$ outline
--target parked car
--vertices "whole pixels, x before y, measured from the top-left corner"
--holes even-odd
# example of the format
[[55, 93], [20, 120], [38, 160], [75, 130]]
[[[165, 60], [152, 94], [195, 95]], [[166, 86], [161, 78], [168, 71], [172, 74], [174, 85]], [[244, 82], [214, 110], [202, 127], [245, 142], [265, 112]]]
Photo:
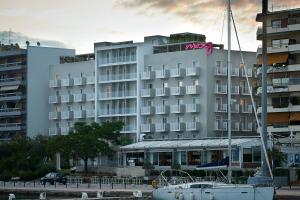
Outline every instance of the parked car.
[[67, 182], [67, 178], [63, 175], [65, 174], [61, 173], [52, 172], [45, 175], [45, 176], [40, 179], [41, 184], [45, 185], [48, 181], [52, 186], [56, 181], [57, 183], [66, 184]]

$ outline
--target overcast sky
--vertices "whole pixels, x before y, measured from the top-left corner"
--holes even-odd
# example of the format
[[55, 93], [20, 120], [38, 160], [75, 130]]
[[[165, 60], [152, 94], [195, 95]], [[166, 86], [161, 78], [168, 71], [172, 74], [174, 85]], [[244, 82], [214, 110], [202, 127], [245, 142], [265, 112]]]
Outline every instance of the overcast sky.
[[[216, 43], [226, 43], [226, 29], [224, 29], [223, 39], [221, 38], [222, 34], [226, 0], [0, 0], [0, 31], [7, 31], [11, 28], [12, 31], [22, 35], [19, 39], [27, 38], [37, 39], [43, 41], [54, 41], [54, 45], [63, 43], [67, 48], [75, 48], [78, 53], [87, 53], [93, 51], [93, 43], [103, 41], [114, 41], [133, 40], [136, 42], [142, 42], [144, 36], [155, 35], [168, 35], [172, 33], [187, 32], [193, 32], [207, 35], [207, 40]], [[255, 16], [261, 9], [261, 0], [232, 0], [233, 14], [234, 14], [243, 49], [255, 51], [259, 43], [256, 40], [256, 30], [258, 25], [255, 21]], [[270, 8], [277, 9], [295, 8], [300, 7], [300, 0], [269, 0]], [[0, 40], [5, 41], [5, 34], [0, 35]], [[236, 42], [233, 42], [233, 48], [236, 48]]]

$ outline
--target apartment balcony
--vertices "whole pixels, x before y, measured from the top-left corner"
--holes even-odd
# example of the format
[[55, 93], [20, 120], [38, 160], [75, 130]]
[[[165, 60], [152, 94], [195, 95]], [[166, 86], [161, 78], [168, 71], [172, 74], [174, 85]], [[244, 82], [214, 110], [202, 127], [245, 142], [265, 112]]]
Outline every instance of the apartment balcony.
[[184, 95], [185, 93], [185, 87], [171, 87], [170, 91], [171, 89], [171, 95], [177, 96], [180, 95]]
[[156, 114], [168, 114], [170, 110], [170, 107], [166, 105], [159, 105], [155, 107]]
[[156, 96], [169, 96], [170, 92], [170, 89], [168, 88], [156, 88]]
[[185, 76], [185, 69], [181, 68], [177, 69], [179, 68], [174, 68], [170, 70], [170, 77], [176, 77], [174, 78], [178, 77], [182, 77]]
[[95, 116], [95, 111], [93, 110], [86, 110], [86, 118], [94, 118]]
[[227, 108], [228, 108], [227, 104], [215, 104], [215, 112], [227, 112]]
[[200, 93], [200, 86], [198, 85], [189, 85], [191, 86], [186, 86], [186, 94], [193, 95], [201, 94]]
[[253, 111], [252, 105], [241, 105], [242, 109], [242, 113], [252, 113]]
[[0, 109], [0, 117], [16, 116], [24, 114], [24, 110], [23, 110], [19, 108], [3, 108], [5, 109]]
[[300, 78], [289, 78], [288, 88], [289, 92], [299, 92], [300, 90]]
[[95, 77], [93, 76], [87, 76], [86, 79], [86, 84], [90, 84], [88, 85], [93, 84], [95, 83]]
[[191, 121], [193, 122], [187, 122], [186, 125], [186, 131], [199, 131], [200, 129], [200, 122], [195, 122]]
[[84, 77], [75, 77], [74, 80], [74, 86], [81, 86], [86, 84], [86, 78]]
[[220, 76], [227, 76], [227, 68], [223, 67], [215, 67], [215, 75]]
[[108, 83], [115, 82], [128, 81], [132, 81], [136, 80], [137, 76], [137, 73], [120, 73], [115, 74], [112, 74], [108, 76], [104, 75], [100, 76], [99, 79], [99, 83]]
[[18, 93], [6, 93], [0, 94], [0, 101], [18, 101], [25, 98], [25, 95], [20, 92], [16, 92]]
[[218, 131], [227, 131], [227, 122], [223, 121], [224, 122], [220, 121], [215, 121], [215, 130]]
[[73, 111], [74, 113], [74, 119], [81, 119], [86, 118], [86, 111], [84, 110], [77, 110]]
[[[287, 133], [294, 132], [292, 133], [300, 132], [300, 125], [284, 125], [280, 126], [268, 126], [268, 132], [276, 133], [289, 132]], [[258, 132], [260, 132], [260, 129], [257, 129]]]
[[173, 131], [185, 131], [186, 125], [185, 127], [185, 123], [181, 122], [183, 123], [173, 122], [175, 123], [171, 123], [170, 126], [170, 130]]
[[[272, 106], [273, 105], [267, 107], [267, 112], [270, 113], [278, 113], [282, 112], [283, 113], [296, 112], [300, 112], [300, 105], [294, 105], [288, 106], [288, 105], [284, 107], [282, 106], [277, 105], [276, 107]], [[257, 111], [259, 113], [261, 113], [262, 109], [260, 106]]]
[[253, 129], [253, 123], [251, 122], [247, 123], [241, 123], [241, 130], [244, 131], [252, 131]]
[[[247, 77], [251, 78], [253, 76], [253, 72], [252, 69], [248, 68], [247, 68], [246, 72], [247, 70]], [[246, 77], [246, 74], [244, 68], [242, 68], [241, 71], [242, 77]]]
[[49, 112], [49, 120], [56, 120], [60, 119], [61, 115], [61, 113], [59, 112]]
[[157, 70], [155, 71], [156, 77], [157, 78], [168, 78], [170, 74], [170, 71], [168, 70]]
[[170, 107], [171, 113], [176, 114], [181, 114], [185, 112], [185, 105], [171, 105]]
[[215, 88], [215, 94], [227, 94], [227, 85], [216, 85]]
[[61, 114], [61, 119], [73, 119], [73, 111], [62, 111]]
[[243, 86], [240, 91], [241, 94], [244, 95], [250, 95], [250, 91], [249, 91], [248, 87], [243, 88]]
[[239, 95], [239, 86], [232, 86], [231, 89], [231, 94], [234, 95]]
[[61, 86], [64, 87], [68, 87], [73, 86], [74, 80], [72, 78], [68, 78], [66, 79], [62, 79], [61, 82]]
[[141, 89], [141, 97], [154, 97], [155, 95], [155, 89], [149, 88], [147, 89]]
[[141, 114], [144, 115], [153, 115], [155, 112], [155, 107], [151, 106], [145, 106], [141, 107]]
[[49, 87], [52, 88], [56, 88], [61, 86], [61, 80], [50, 80], [49, 83]]
[[231, 104], [231, 112], [234, 113], [239, 113], [239, 106], [241, 105], [237, 104]]
[[200, 74], [200, 67], [190, 67], [186, 68], [186, 76], [199, 76]]
[[125, 56], [115, 56], [107, 58], [105, 57], [101, 57], [99, 60], [99, 66], [97, 67], [103, 67], [111, 65], [129, 64], [133, 64], [136, 63], [136, 55], [134, 54], [135, 55]]
[[74, 102], [85, 102], [86, 100], [86, 94], [74, 94], [73, 96]]
[[238, 122], [232, 122], [231, 125], [231, 130], [234, 131], [240, 131], [240, 123]]
[[69, 127], [62, 127], [60, 128], [61, 130], [61, 135], [67, 135], [71, 130], [71, 128]]
[[19, 78], [8, 78], [0, 79], [0, 86], [6, 86], [15, 85], [19, 85], [24, 84], [24, 82], [21, 77]]
[[95, 101], [95, 94], [93, 93], [87, 93], [86, 96], [86, 100], [89, 101]]
[[193, 113], [200, 112], [200, 104], [186, 104], [186, 112], [189, 113]]
[[69, 95], [61, 95], [61, 103], [69, 103], [73, 102], [73, 95], [67, 94]]
[[[300, 24], [298, 23], [292, 23], [294, 24], [289, 24], [285, 27], [276, 27], [268, 26], [267, 29], [267, 33], [270, 34], [275, 34], [279, 33], [280, 34], [284, 32], [288, 32], [299, 31], [300, 29]], [[262, 34], [262, 27], [259, 27], [257, 30], [257, 37], [260, 38], [261, 38]]]
[[231, 76], [239, 76], [239, 68], [235, 67], [231, 67]]
[[130, 125], [125, 125], [120, 132], [123, 133], [135, 133], [137, 130], [137, 128], [135, 124], [128, 124]]
[[137, 93], [136, 90], [127, 90], [123, 91], [109, 92], [107, 92], [101, 93], [100, 96], [101, 94], [100, 100], [105, 100], [118, 99], [135, 98], [136, 98]]
[[155, 130], [155, 125], [153, 124], [141, 124], [141, 132], [150, 133], [150, 132], [154, 132]]
[[142, 72], [141, 75], [141, 80], [151, 80], [155, 79], [155, 71], [144, 71], [146, 72]]
[[49, 128], [49, 135], [53, 136], [54, 135], [60, 135], [60, 128], [54, 127], [53, 128]]
[[100, 112], [100, 116], [98, 117], [102, 117], [119, 116], [127, 116], [136, 115], [137, 111], [136, 113], [136, 107], [131, 107], [133, 108], [125, 108], [109, 109], [101, 109]]
[[168, 132], [170, 128], [170, 125], [167, 123], [157, 123], [156, 125], [155, 123], [155, 128], [156, 132]]
[[0, 130], [1, 132], [12, 131], [20, 131], [25, 129], [25, 125], [21, 123], [1, 123], [0, 126]]
[[296, 52], [300, 51], [300, 44], [287, 44], [289, 45], [284, 45], [279, 48], [268, 47], [267, 50], [268, 53], [275, 53], [288, 52], [292, 52], [296, 51]]
[[49, 103], [52, 104], [56, 104], [61, 102], [61, 97], [59, 96], [49, 96]]
[[26, 68], [26, 64], [21, 62], [13, 62], [15, 63], [10, 63], [0, 64], [0, 72], [9, 71], [19, 70], [24, 69]]

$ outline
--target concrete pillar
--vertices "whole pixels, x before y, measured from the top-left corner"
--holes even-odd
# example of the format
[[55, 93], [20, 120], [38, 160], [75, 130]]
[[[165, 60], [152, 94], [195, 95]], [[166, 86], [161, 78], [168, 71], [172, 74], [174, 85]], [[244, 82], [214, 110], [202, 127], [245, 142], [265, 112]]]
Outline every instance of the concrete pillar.
[[56, 168], [57, 170], [61, 170], [61, 160], [60, 153], [56, 153]]
[[127, 156], [126, 158], [126, 152], [124, 152], [122, 153], [123, 159], [123, 167], [127, 167], [126, 166], [127, 161], [126, 163]]
[[243, 164], [243, 149], [241, 146], [239, 149], [239, 158], [240, 168], [242, 168]]

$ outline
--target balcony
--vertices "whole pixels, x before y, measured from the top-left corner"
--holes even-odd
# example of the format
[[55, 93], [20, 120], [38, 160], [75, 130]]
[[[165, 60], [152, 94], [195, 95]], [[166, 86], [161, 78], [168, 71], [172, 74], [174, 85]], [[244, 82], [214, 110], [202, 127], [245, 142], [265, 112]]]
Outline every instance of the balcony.
[[61, 86], [64, 87], [68, 87], [73, 86], [73, 82], [74, 82], [72, 78], [68, 78], [66, 79], [62, 79], [61, 82]]
[[15, 63], [10, 63], [0, 64], [0, 72], [8, 71], [19, 70], [24, 69], [26, 68], [26, 64], [21, 62], [13, 62]]
[[128, 124], [130, 125], [125, 125], [120, 132], [123, 133], [133, 133], [137, 131], [137, 128], [135, 124]]
[[155, 79], [155, 71], [145, 71], [147, 72], [142, 72], [141, 75], [141, 80], [151, 80]]
[[61, 86], [61, 80], [50, 80], [49, 83], [49, 87], [52, 88], [56, 88]]
[[155, 89], [151, 89], [153, 88], [149, 89], [151, 88], [147, 89], [142, 89], [141, 92], [141, 97], [154, 97], [155, 95]]
[[[300, 125], [286, 125], [282, 126], [268, 126], [268, 132], [276, 133], [285, 132], [291, 132], [295, 133], [296, 132], [300, 132]], [[258, 133], [260, 130], [261, 129], [257, 129]]]
[[186, 86], [186, 94], [193, 95], [201, 94], [200, 93], [200, 86], [198, 85], [189, 85], [191, 86]]
[[99, 83], [106, 83], [115, 82], [128, 81], [132, 81], [136, 80], [137, 76], [137, 73], [119, 73], [121, 74], [115, 73], [117, 74], [113, 74], [106, 76], [108, 75], [103, 75], [99, 77]]
[[218, 120], [216, 121], [215, 122], [215, 130], [218, 131], [227, 131], [227, 122], [225, 121], [221, 122], [223, 121]]
[[185, 105], [171, 105], [170, 107], [171, 113], [176, 114], [181, 114], [185, 112]]
[[0, 130], [1, 132], [12, 131], [20, 131], [25, 129], [25, 125], [21, 123], [3, 123], [1, 124], [0, 125]]
[[73, 102], [73, 95], [67, 94], [69, 95], [61, 95], [61, 103], [69, 103]]
[[137, 111], [136, 113], [136, 107], [133, 107], [129, 108], [124, 108], [108, 109], [101, 109], [100, 112], [100, 116], [98, 117], [102, 117], [119, 116], [125, 116], [136, 115]]
[[186, 125], [186, 131], [196, 131], [200, 130], [200, 122], [195, 122], [191, 121], [193, 122], [187, 122]]
[[3, 108], [5, 109], [0, 109], [0, 117], [11, 116], [16, 116], [24, 114], [24, 110], [23, 110], [19, 108]]
[[18, 92], [14, 93], [4, 93], [0, 94], [0, 101], [17, 101], [25, 98], [25, 97], [21, 92]]
[[63, 135], [67, 135], [71, 130], [71, 128], [69, 127], [63, 127], [59, 128], [61, 129], [61, 134]]
[[231, 104], [231, 112], [234, 113], [239, 113], [239, 106], [241, 105], [237, 104]]
[[170, 128], [170, 125], [167, 123], [157, 123], [156, 125], [155, 123], [155, 128], [156, 132], [168, 132]]
[[[268, 47], [267, 49], [267, 53], [275, 53], [290, 52], [298, 52], [300, 49], [300, 44], [288, 44], [286, 45], [282, 45], [279, 47]], [[262, 50], [260, 49], [258, 49], [257, 54], [261, 54]]]
[[76, 110], [78, 111], [74, 111], [74, 119], [82, 119], [86, 117], [86, 111], [84, 110]]
[[215, 75], [220, 76], [227, 76], [227, 68], [225, 67], [215, 67]]
[[231, 70], [231, 76], [239, 76], [239, 68], [236, 67], [232, 67]]
[[186, 94], [185, 93], [185, 88], [183, 87], [171, 87], [171, 95], [177, 96], [182, 95]]
[[227, 104], [215, 104], [215, 112], [227, 112], [227, 108], [228, 108]]
[[168, 78], [170, 74], [170, 71], [168, 70], [157, 70], [155, 71], [156, 77], [157, 78]]
[[186, 112], [189, 113], [193, 113], [200, 112], [200, 104], [186, 104]]
[[185, 123], [181, 122], [182, 123], [175, 122], [173, 123], [171, 123], [170, 126], [170, 130], [173, 131], [185, 131]]
[[61, 96], [49, 96], [49, 103], [52, 104], [60, 103], [61, 98], [59, 97]]
[[[247, 70], [247, 77], [251, 78], [253, 76], [253, 72], [252, 69], [247, 68], [246, 72]], [[243, 67], [241, 70], [242, 77], [246, 77], [245, 69]]]
[[169, 112], [169, 106], [165, 105], [159, 105], [154, 108], [156, 108], [155, 112], [156, 110], [156, 114], [168, 114]]
[[290, 92], [296, 92], [300, 91], [300, 78], [289, 78], [288, 89]]
[[146, 132], [147, 133], [156, 131], [155, 130], [155, 125], [153, 124], [141, 124], [141, 132]]
[[144, 115], [153, 115], [155, 112], [155, 107], [151, 106], [144, 106], [146, 107], [141, 107], [141, 114]]
[[95, 116], [95, 111], [93, 110], [86, 110], [86, 118], [94, 118]]
[[54, 127], [53, 128], [49, 128], [49, 135], [60, 135], [60, 128]]
[[136, 63], [136, 55], [134, 51], [134, 54], [126, 56], [112, 56], [106, 57], [106, 54], [104, 57], [100, 57], [99, 62], [99, 67], [101, 67], [111, 65], [115, 65]]
[[49, 120], [56, 120], [60, 119], [61, 113], [59, 112], [49, 112]]
[[[271, 105], [270, 104], [267, 108], [267, 112], [270, 113], [278, 113], [283, 112], [281, 113], [294, 112], [300, 112], [300, 105], [294, 105], [288, 106], [288, 105], [284, 107], [282, 106], [278, 106], [280, 105], [275, 106], [275, 107]], [[260, 106], [257, 111], [259, 113], [261, 113], [262, 109]]]
[[72, 119], [73, 117], [73, 111], [62, 111], [61, 114], [61, 119]]
[[156, 88], [156, 96], [169, 96], [170, 92], [169, 88]]
[[[298, 23], [291, 23], [293, 24], [289, 24], [285, 27], [276, 27], [268, 26], [267, 28], [267, 32], [268, 34], [279, 33], [287, 32], [298, 31], [300, 30], [300, 24]], [[259, 39], [262, 35], [262, 27], [259, 27], [257, 30], [257, 36]]]
[[74, 101], [75, 102], [85, 102], [86, 100], [86, 94], [75, 94], [73, 95]]
[[242, 113], [252, 113], [252, 109], [253, 111], [252, 106], [253, 105], [241, 105], [242, 109]]
[[240, 123], [238, 122], [232, 122], [231, 125], [231, 130], [234, 131], [240, 131]]
[[78, 77], [74, 78], [74, 85], [77, 86], [85, 85], [86, 83], [86, 78], [84, 77]]
[[185, 69], [181, 68], [174, 68], [170, 70], [170, 77], [176, 77], [174, 78], [178, 77], [182, 77], [185, 76]]
[[241, 130], [244, 131], [252, 131], [253, 129], [253, 123], [251, 122], [247, 123], [242, 123], [241, 126]]
[[199, 76], [200, 74], [200, 67], [188, 67], [186, 70], [186, 76]]
[[232, 86], [231, 89], [231, 94], [236, 95], [240, 94], [239, 93], [239, 86]]
[[244, 95], [250, 95], [250, 93], [248, 87], [242, 87], [241, 90], [241, 94]]
[[127, 90], [123, 91], [109, 92], [107, 92], [101, 93], [100, 101], [101, 100], [105, 100], [118, 99], [135, 98], [136, 98], [137, 92], [136, 94], [136, 90]]
[[87, 93], [86, 96], [86, 100], [89, 101], [95, 101], [95, 94], [93, 93]]
[[24, 82], [21, 77], [17, 78], [8, 78], [0, 79], [0, 86], [4, 86], [19, 85], [24, 84]]
[[90, 84], [88, 85], [93, 84], [95, 83], [95, 77], [93, 76], [87, 76], [86, 79], [86, 84]]
[[215, 88], [215, 94], [227, 94], [227, 85], [216, 85]]

